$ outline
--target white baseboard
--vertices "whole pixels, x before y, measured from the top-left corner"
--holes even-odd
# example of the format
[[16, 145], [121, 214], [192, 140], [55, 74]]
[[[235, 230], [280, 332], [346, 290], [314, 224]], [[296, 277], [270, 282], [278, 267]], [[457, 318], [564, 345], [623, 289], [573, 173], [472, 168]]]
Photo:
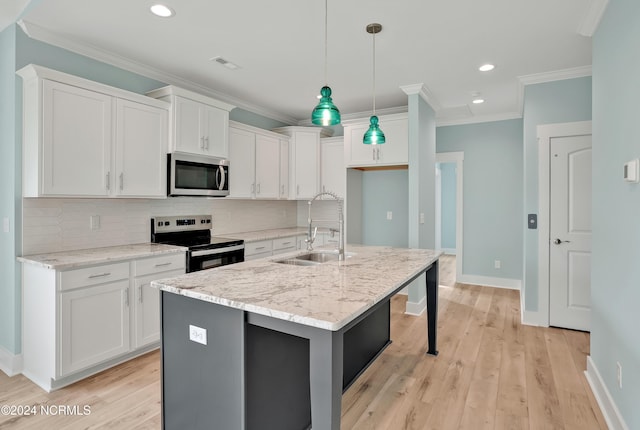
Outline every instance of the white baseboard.
[[426, 296], [425, 296], [418, 302], [413, 302], [407, 301], [406, 305], [405, 314], [414, 315], [414, 316], [418, 316], [422, 314], [426, 311]]
[[462, 274], [460, 278], [455, 280], [456, 282], [476, 285], [493, 287], [500, 288], [510, 289], [521, 290], [521, 285], [522, 281], [517, 279], [502, 278], [494, 277], [490, 277], [478, 275], [472, 275]]
[[595, 364], [591, 358], [591, 356], [587, 356], [587, 370], [585, 371], [585, 375], [598, 404], [602, 412], [606, 422], [610, 430], [629, 430], [629, 429], [609, 392]]
[[540, 312], [536, 311], [528, 311], [524, 310], [524, 304], [521, 300], [521, 321], [523, 325], [535, 326], [544, 327], [549, 327], [548, 321], [546, 319]]
[[2, 371], [10, 377], [20, 374], [22, 371], [22, 354], [15, 355], [5, 350], [4, 348], [0, 347], [0, 370]]
[[447, 255], [456, 255], [456, 249], [454, 248], [442, 248], [441, 251], [442, 251]]

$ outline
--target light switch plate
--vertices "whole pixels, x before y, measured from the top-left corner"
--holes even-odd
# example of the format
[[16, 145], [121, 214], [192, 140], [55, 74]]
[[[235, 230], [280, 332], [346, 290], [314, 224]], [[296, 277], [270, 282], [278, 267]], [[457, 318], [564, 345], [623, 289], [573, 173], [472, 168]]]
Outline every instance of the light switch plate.
[[392, 211], [387, 211], [387, 220], [392, 220]]
[[191, 341], [205, 345], [207, 345], [207, 330], [203, 328], [193, 325], [189, 325], [189, 338]]

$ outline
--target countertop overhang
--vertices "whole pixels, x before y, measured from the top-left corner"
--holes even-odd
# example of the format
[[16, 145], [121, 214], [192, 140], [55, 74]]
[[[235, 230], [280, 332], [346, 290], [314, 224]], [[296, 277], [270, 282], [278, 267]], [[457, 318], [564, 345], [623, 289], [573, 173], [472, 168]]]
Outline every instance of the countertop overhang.
[[304, 250], [187, 274], [177, 277], [154, 281], [151, 285], [167, 292], [271, 317], [328, 330], [337, 331], [344, 327], [357, 317], [424, 272], [439, 258], [442, 252], [432, 250], [353, 245], [347, 245], [347, 252], [352, 255], [344, 261], [334, 261], [312, 266], [300, 266], [280, 264], [274, 261], [304, 253]]

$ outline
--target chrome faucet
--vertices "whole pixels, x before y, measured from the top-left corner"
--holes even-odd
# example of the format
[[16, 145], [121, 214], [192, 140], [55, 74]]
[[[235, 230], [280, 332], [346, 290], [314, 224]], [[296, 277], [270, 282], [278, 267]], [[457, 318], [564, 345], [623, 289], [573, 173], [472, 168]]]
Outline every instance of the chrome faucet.
[[315, 240], [317, 233], [317, 225], [314, 230], [312, 227], [311, 208], [313, 201], [323, 196], [329, 196], [336, 200], [338, 209], [339, 241], [338, 253], [339, 261], [343, 261], [345, 257], [344, 230], [343, 200], [343, 199], [333, 192], [320, 192], [314, 196], [311, 200], [308, 201], [308, 228], [307, 239], [304, 240], [307, 244], [307, 251], [312, 251], [313, 249], [312, 245]]

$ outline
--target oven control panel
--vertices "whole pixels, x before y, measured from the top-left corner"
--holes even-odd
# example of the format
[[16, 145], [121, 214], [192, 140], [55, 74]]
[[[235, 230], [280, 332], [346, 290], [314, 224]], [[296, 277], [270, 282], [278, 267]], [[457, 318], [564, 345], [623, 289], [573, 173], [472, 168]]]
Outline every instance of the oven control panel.
[[211, 215], [197, 215], [195, 216], [182, 216], [160, 217], [151, 218], [152, 233], [162, 233], [212, 229], [212, 219]]

